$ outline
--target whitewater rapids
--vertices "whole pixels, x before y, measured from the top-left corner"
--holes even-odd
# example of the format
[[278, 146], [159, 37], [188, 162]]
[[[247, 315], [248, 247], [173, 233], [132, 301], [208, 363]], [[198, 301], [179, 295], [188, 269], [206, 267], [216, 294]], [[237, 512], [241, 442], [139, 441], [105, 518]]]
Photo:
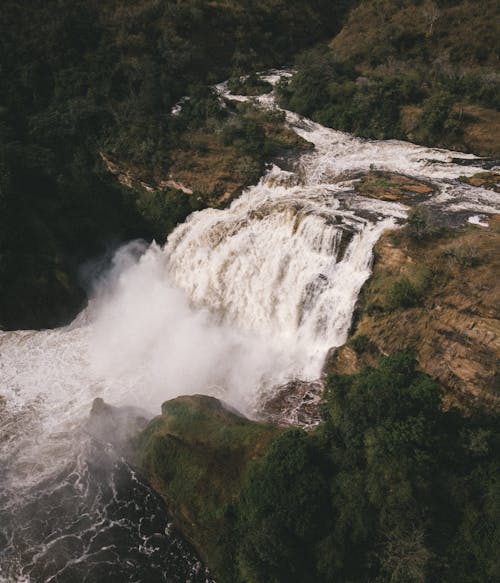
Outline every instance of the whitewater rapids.
[[[23, 505], [23, 495], [64, 470], [76, 447], [73, 437], [97, 396], [114, 405], [136, 405], [156, 415], [162, 402], [181, 394], [202, 393], [220, 397], [249, 416], [258, 417], [262, 402], [273, 395], [275, 388], [293, 379], [318, 380], [327, 350], [345, 343], [359, 291], [370, 274], [373, 247], [383, 231], [404, 222], [408, 209], [401, 204], [371, 200], [353, 193], [352, 174], [372, 168], [397, 172], [433, 182], [438, 192], [424, 204], [463, 223], [487, 224], [488, 214], [500, 212], [498, 194], [461, 184], [457, 178], [481, 170], [474, 156], [421, 147], [398, 141], [369, 141], [357, 139], [286, 112], [288, 126], [316, 147], [300, 157], [293, 171], [272, 166], [258, 184], [248, 189], [225, 210], [208, 209], [193, 214], [171, 234], [164, 248], [135, 241], [117, 251], [109, 270], [95, 285], [95, 292], [86, 310], [69, 326], [55, 330], [0, 332], [0, 486], [4, 493], [0, 500], [0, 516], [14, 516]], [[40, 540], [30, 564], [41, 562], [48, 550]], [[261, 107], [277, 107], [272, 95], [255, 99]], [[10, 531], [2, 533], [13, 550], [15, 539]], [[218, 88], [226, 98], [248, 99], [229, 95], [223, 84]], [[457, 156], [468, 163], [453, 162]], [[274, 82], [278, 75], [267, 77]]]

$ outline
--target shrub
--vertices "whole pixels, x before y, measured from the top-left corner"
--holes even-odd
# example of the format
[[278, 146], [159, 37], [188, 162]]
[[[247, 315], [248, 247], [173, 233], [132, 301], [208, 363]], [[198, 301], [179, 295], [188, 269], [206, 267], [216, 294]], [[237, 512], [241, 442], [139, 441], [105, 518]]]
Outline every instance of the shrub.
[[412, 208], [408, 215], [407, 224], [405, 231], [409, 238], [415, 241], [422, 241], [437, 235], [440, 231], [439, 227], [433, 218], [430, 210], [426, 207], [421, 205]]
[[271, 92], [273, 88], [271, 84], [268, 82], [259, 78], [256, 74], [252, 74], [246, 77], [241, 77], [231, 78], [228, 83], [228, 87], [232, 94], [255, 95], [259, 95]]
[[457, 264], [463, 267], [472, 267], [478, 265], [480, 262], [481, 256], [477, 248], [469, 244], [461, 245], [456, 244], [443, 251], [443, 256], [451, 263]]
[[263, 126], [249, 115], [242, 114], [237, 114], [230, 119], [225, 125], [222, 132], [222, 137], [224, 145], [233, 145], [241, 154], [254, 156], [262, 153], [264, 147], [265, 133]]
[[401, 308], [409, 308], [417, 306], [421, 298], [421, 293], [411, 281], [406, 277], [402, 277], [402, 278], [394, 282], [388, 293], [386, 305], [387, 309], [394, 310]]
[[193, 195], [189, 195], [181, 191], [167, 188], [159, 191], [143, 191], [140, 195], [137, 202], [137, 206], [142, 215], [148, 220], [153, 232], [153, 236], [159, 243], [163, 243], [166, 239], [169, 233], [180, 223], [184, 221], [191, 212], [199, 209], [201, 205], [199, 200]]
[[368, 346], [370, 341], [368, 337], [369, 336], [363, 335], [365, 334], [360, 334], [351, 339], [351, 345], [355, 352], [359, 354], [363, 352], [367, 349]]
[[449, 143], [461, 137], [462, 131], [462, 125], [460, 120], [454, 114], [453, 107], [457, 97], [447, 91], [437, 91], [423, 102], [422, 114], [419, 123], [419, 128], [416, 135], [419, 140], [430, 143]]

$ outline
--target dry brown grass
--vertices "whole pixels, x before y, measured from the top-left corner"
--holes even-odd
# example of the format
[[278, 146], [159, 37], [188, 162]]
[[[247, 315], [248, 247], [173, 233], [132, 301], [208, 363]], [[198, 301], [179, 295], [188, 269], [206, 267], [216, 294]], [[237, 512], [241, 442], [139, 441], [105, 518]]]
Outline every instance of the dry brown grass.
[[435, 190], [432, 185], [423, 181], [419, 181], [400, 174], [380, 171], [372, 171], [360, 177], [355, 186], [356, 191], [360, 194], [367, 197], [381, 200], [392, 201], [410, 202], [415, 199], [418, 195], [423, 196], [432, 194]]
[[500, 155], [500, 112], [492, 109], [488, 109], [477, 106], [467, 105], [462, 108], [467, 121], [465, 125], [463, 138], [467, 149], [480, 155], [496, 157]]
[[[339, 350], [329, 365], [335, 370], [350, 372], [366, 364], [373, 364], [378, 354], [389, 354], [411, 346], [415, 347], [420, 369], [438, 379], [448, 391], [446, 404], [465, 406], [471, 402], [483, 403], [490, 407], [500, 407], [499, 365], [500, 359], [500, 283], [497, 276], [500, 271], [500, 214], [489, 218], [489, 228], [468, 227], [458, 231], [450, 231], [425, 243], [413, 244], [399, 233], [383, 235], [376, 248], [377, 259], [372, 277], [363, 290], [360, 311], [354, 335], [366, 335], [370, 341], [370, 350], [359, 355], [348, 345]], [[422, 290], [421, 299], [417, 306], [392, 310], [386, 309], [386, 301], [392, 285], [404, 277]]]

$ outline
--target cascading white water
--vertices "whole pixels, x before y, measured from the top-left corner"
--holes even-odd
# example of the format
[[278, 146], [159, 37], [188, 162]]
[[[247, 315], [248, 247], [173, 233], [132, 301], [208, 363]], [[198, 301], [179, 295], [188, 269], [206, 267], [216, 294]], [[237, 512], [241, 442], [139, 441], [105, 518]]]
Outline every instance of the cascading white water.
[[[425, 203], [441, 213], [456, 213], [462, 221], [470, 219], [479, 225], [487, 221], [486, 214], [500, 211], [497, 194], [461, 184], [456, 178], [477, 172], [479, 168], [452, 163], [453, 153], [395, 141], [363, 141], [286, 113], [289, 126], [316, 147], [301, 157], [294, 173], [273, 167], [227, 209], [198, 211], [172, 233], [164, 249], [135, 242], [118, 251], [109, 274], [100, 282], [87, 310], [66, 328], [43, 331], [0, 332], [0, 465], [0, 485], [7, 494], [0, 501], [0, 515], [21, 504], [19, 496], [63, 468], [75, 445], [70, 438], [98, 395], [113, 404], [135, 404], [156, 413], [162, 401], [188, 392], [217, 395], [248, 414], [256, 415], [263, 396], [271, 396], [274, 387], [294, 378], [318, 379], [326, 351], [345, 342], [359, 290], [370, 274], [372, 249], [383, 230], [405, 219], [407, 209], [401, 204], [371, 200], [352, 193], [352, 173], [374, 167], [432, 180], [439, 192]], [[263, 107], [276, 107], [271, 95], [255, 100]]]
[[255, 187], [247, 192], [226, 211], [205, 211], [194, 215], [171, 236], [166, 250], [169, 273], [179, 287], [185, 291], [195, 306], [210, 309], [221, 322], [264, 338], [274, 353], [280, 354], [282, 364], [280, 372], [273, 367], [276, 381], [296, 377], [311, 379], [318, 378], [324, 357], [329, 348], [344, 343], [359, 290], [369, 274], [372, 248], [383, 229], [394, 224], [390, 217], [375, 223], [341, 211], [335, 198], [300, 186], [289, 188], [276, 186], [276, 168]]

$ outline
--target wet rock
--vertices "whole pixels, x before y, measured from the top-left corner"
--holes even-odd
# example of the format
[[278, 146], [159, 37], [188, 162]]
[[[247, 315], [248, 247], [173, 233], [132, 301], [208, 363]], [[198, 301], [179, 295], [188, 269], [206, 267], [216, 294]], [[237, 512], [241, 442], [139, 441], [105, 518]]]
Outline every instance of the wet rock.
[[130, 458], [132, 454], [132, 441], [147, 424], [150, 417], [147, 412], [135, 407], [115, 407], [108, 404], [101, 398], [96, 398], [93, 402], [86, 429], [94, 439], [105, 444], [110, 444], [118, 451]]
[[320, 423], [321, 419], [321, 409], [323, 389], [323, 383], [321, 380], [309, 382], [298, 379], [289, 382], [275, 390], [275, 395], [264, 403], [260, 412], [260, 416], [263, 420], [274, 423], [281, 427], [294, 426], [298, 426], [308, 429], [312, 429]]
[[481, 172], [469, 177], [462, 176], [458, 179], [462, 182], [471, 186], [484, 188], [495, 192], [500, 193], [500, 172]]

